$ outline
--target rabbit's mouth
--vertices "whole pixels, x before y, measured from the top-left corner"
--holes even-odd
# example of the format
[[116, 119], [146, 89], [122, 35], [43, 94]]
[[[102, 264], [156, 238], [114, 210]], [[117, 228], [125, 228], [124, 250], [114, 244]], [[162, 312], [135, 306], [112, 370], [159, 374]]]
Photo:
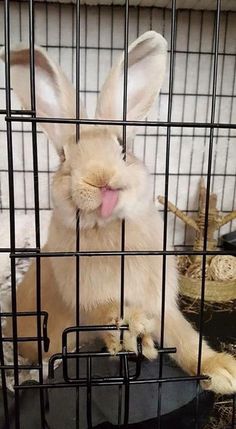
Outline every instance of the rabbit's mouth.
[[111, 189], [111, 188], [106, 186], [106, 187], [101, 188], [102, 203], [101, 204], [100, 209], [100, 213], [102, 218], [107, 218], [112, 215], [113, 211], [116, 206], [118, 202], [119, 196], [119, 189]]
[[90, 183], [83, 181], [83, 185], [78, 188], [73, 190], [72, 195], [72, 199], [79, 210], [83, 211], [83, 212], [88, 214], [93, 212], [97, 214], [101, 219], [107, 219], [111, 217], [114, 213], [119, 201], [120, 193], [123, 189], [117, 187], [113, 187], [106, 185], [99, 187], [95, 186]]
[[97, 184], [91, 183], [91, 181], [85, 180], [83, 179], [84, 183], [90, 187], [94, 188], [99, 189], [101, 197], [101, 203], [99, 207], [100, 212], [100, 216], [103, 218], [107, 218], [111, 216], [118, 202], [119, 196], [119, 191], [121, 191], [121, 188], [114, 188], [112, 187], [107, 184], [100, 184], [100, 186]]

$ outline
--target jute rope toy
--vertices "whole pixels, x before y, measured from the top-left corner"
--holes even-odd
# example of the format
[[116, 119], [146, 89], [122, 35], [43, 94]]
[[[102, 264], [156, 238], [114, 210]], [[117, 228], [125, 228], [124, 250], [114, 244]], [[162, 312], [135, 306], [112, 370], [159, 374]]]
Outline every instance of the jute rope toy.
[[[230, 301], [236, 299], [236, 257], [228, 255], [218, 255], [213, 257], [209, 254], [206, 258], [205, 275], [205, 301], [220, 302]], [[178, 256], [178, 267], [180, 274], [179, 279], [180, 289], [180, 293], [194, 299], [200, 299], [201, 295], [202, 277], [202, 256], [198, 255], [189, 256], [185, 255]], [[199, 204], [197, 217], [194, 219], [181, 211], [175, 205], [168, 201], [167, 204], [168, 209], [173, 213], [187, 225], [194, 229], [195, 235], [193, 250], [198, 251], [203, 251], [205, 223], [206, 199], [206, 190], [203, 177], [201, 178], [199, 189]], [[236, 218], [236, 210], [224, 216], [222, 216], [217, 208], [217, 196], [213, 192], [209, 197], [208, 225], [207, 232], [207, 250], [217, 250], [217, 241], [214, 237], [216, 231], [229, 222]], [[158, 200], [161, 204], [165, 205], [165, 197], [159, 195]]]

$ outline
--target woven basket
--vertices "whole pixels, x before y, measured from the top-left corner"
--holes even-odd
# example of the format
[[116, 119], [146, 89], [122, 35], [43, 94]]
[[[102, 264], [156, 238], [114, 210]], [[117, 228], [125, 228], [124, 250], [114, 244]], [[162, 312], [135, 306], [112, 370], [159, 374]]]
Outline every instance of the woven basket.
[[[224, 302], [236, 300], [236, 280], [226, 281], [217, 281], [205, 280], [205, 293], [204, 297], [205, 301], [214, 302]], [[192, 299], [201, 299], [201, 295], [202, 281], [201, 279], [193, 279], [179, 274], [179, 293]]]

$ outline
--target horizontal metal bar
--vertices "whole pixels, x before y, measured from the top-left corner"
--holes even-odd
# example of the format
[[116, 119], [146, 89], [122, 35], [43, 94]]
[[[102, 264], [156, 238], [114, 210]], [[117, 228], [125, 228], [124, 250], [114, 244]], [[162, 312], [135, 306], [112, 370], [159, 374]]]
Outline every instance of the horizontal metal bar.
[[[16, 248], [15, 250], [18, 252], [35, 252], [40, 251], [40, 249], [34, 248]], [[4, 248], [0, 248], [0, 253], [9, 253], [11, 250], [11, 248], [7, 247], [2, 247]], [[0, 211], [1, 213], [1, 208]]]
[[[80, 45], [79, 49], [81, 50], [110, 51], [114, 51], [123, 52], [123, 47], [107, 46], [87, 46]], [[207, 55], [214, 56], [214, 53], [211, 51], [188, 50], [184, 49], [183, 50], [179, 49], [174, 49], [174, 53], [180, 54], [197, 55]], [[40, 46], [46, 49], [69, 49], [71, 50], [76, 49], [76, 45], [52, 44], [43, 44]], [[230, 56], [234, 57], [236, 55], [232, 52], [221, 51], [217, 54], [220, 56]], [[40, 3], [38, 4], [42, 5], [42, 3], [48, 3], [48, 1], [34, 0], [34, 4]], [[113, 8], [119, 6], [120, 5], [116, 5], [112, 5]], [[159, 9], [162, 10], [161, 8], [155, 7], [155, 9]], [[1, 47], [5, 46], [2, 44], [0, 44], [0, 48]], [[232, 10], [231, 13], [235, 13]], [[170, 53], [170, 50], [166, 51]], [[28, 0], [24, 0], [25, 2]]]
[[[65, 357], [63, 358], [69, 359], [77, 358], [96, 357], [111, 357], [111, 353], [103, 351], [97, 352], [93, 352], [89, 351], [91, 352], [81, 352], [75, 353], [71, 352], [67, 353]], [[156, 347], [159, 353], [165, 354], [169, 354], [176, 353], [177, 349], [174, 347], [164, 348], [160, 348]], [[116, 354], [116, 356], [120, 356], [137, 357], [137, 354], [131, 351], [121, 351]], [[61, 353], [59, 358], [59, 354], [56, 360], [62, 359], [63, 357]]]
[[46, 252], [36, 253], [32, 252], [24, 253], [26, 252], [20, 253], [11, 253], [10, 256], [12, 258], [16, 258], [23, 257], [21, 258], [44, 257], [74, 257], [78, 256], [85, 257], [110, 256], [119, 256], [123, 255], [128, 256], [152, 256], [175, 255], [173, 256], [182, 255], [236, 255], [236, 250], [231, 250], [225, 251], [227, 250], [213, 251], [215, 250], [197, 251], [183, 250], [179, 251], [173, 250], [158, 251], [160, 250], [146, 251], [130, 251], [92, 251], [58, 252]]
[[[152, 384], [174, 382], [186, 382], [193, 381], [206, 380], [210, 378], [203, 375], [201, 376], [194, 376], [174, 377], [170, 377], [147, 379], [130, 380], [130, 385], [143, 384]], [[23, 385], [15, 385], [14, 388], [15, 390], [34, 389], [61, 388], [68, 388], [81, 386], [82, 387], [87, 387], [87, 380], [83, 380], [85, 381], [79, 382], [80, 381], [69, 383], [52, 383]], [[104, 378], [98, 379], [100, 378], [91, 379], [92, 386], [124, 385], [128, 381], [124, 377], [119, 379], [116, 381], [110, 381], [108, 380], [104, 381]]]
[[[177, 137], [192, 138], [196, 139], [199, 138], [203, 139], [207, 136], [209, 137], [210, 130], [206, 135], [206, 133], [202, 134], [201, 133], [197, 134], [195, 130], [194, 136], [191, 132], [187, 134], [183, 129], [181, 133], [181, 130], [180, 133], [174, 132], [170, 135], [173, 137]], [[136, 133], [136, 137], [158, 137], [156, 136], [162, 137], [166, 137], [166, 133], [160, 132], [159, 131], [159, 130], [155, 132], [149, 132], [148, 135], [146, 133], [142, 132]], [[20, 129], [14, 129], [13, 132], [15, 134], [31, 134], [33, 133], [29, 130], [25, 129], [24, 130]], [[220, 134], [218, 131], [217, 136], [218, 141], [222, 138], [228, 137], [228, 134]], [[15, 168], [14, 171], [17, 172], [22, 172], [20, 171], [29, 172], [34, 172], [32, 171], [34, 170], [30, 169], [23, 170]], [[57, 170], [45, 170], [39, 169], [38, 172], [46, 173], [50, 172], [51, 173]], [[6, 129], [0, 129], [0, 133], [6, 133]], [[231, 140], [236, 138], [236, 135], [230, 135]], [[42, 135], [44, 134], [42, 131], [38, 130], [37, 131], [38, 134]], [[175, 173], [179, 175], [185, 174], [189, 176], [189, 172], [187, 173]], [[8, 172], [8, 170], [6, 169], [1, 169], [0, 172]], [[216, 175], [221, 175], [221, 173], [212, 173], [211, 176]], [[199, 175], [199, 173], [192, 173], [190, 174], [194, 176]], [[203, 173], [203, 177], [208, 175]], [[160, 174], [166, 174], [164, 173], [157, 173]], [[170, 175], [172, 174], [176, 174], [174, 173], [170, 173]]]
[[[35, 211], [35, 207], [17, 207], [16, 206], [15, 211], [22, 211], [20, 212], [24, 211], [24, 214], [26, 214], [31, 211], [32, 212], [33, 210], [33, 212]], [[47, 212], [53, 209], [51, 208], [53, 207], [46, 206], [48, 207], [43, 207], [39, 210], [42, 211], [47, 211]], [[0, 213], [4, 211], [8, 211], [11, 209], [8, 207], [0, 207]]]
[[[38, 365], [18, 365], [18, 369], [21, 370], [38, 370], [42, 369], [42, 366]], [[0, 370], [14, 370], [14, 365], [0, 365]]]
[[112, 324], [106, 324], [104, 325], [87, 325], [75, 326], [66, 328], [63, 332], [63, 337], [67, 335], [72, 333], [79, 332], [101, 331], [105, 331], [124, 330], [128, 330], [129, 328], [128, 324], [119, 326]]
[[[15, 312], [14, 315], [18, 317], [19, 316], [37, 316], [38, 314], [38, 312], [36, 311], [25, 311], [23, 312]], [[8, 317], [12, 316], [12, 312], [0, 312], [0, 316], [3, 317]], [[48, 316], [48, 313], [45, 311], [41, 311], [40, 314], [41, 316], [46, 317]]]
[[[36, 112], [31, 110], [23, 110], [18, 109], [16, 110], [11, 110], [11, 114], [18, 115], [29, 115], [36, 114]], [[6, 115], [7, 113], [7, 111], [3, 109], [0, 109], [0, 114], [2, 114]], [[2, 89], [1, 87], [0, 89]]]
[[[14, 338], [12, 337], [4, 337], [0, 340], [3, 342], [7, 342], [11, 343], [18, 342], [31, 342], [36, 341], [38, 342], [39, 338], [42, 343], [45, 339], [45, 338], [41, 336], [40, 339], [37, 335], [36, 337], [16, 337], [18, 338], [14, 340]], [[14, 314], [15, 313], [11, 314], [14, 315]]]
[[118, 120], [108, 120], [86, 119], [81, 119], [67, 118], [69, 119], [62, 118], [28, 117], [21, 118], [14, 116], [6, 116], [5, 118], [6, 122], [25, 122], [52, 123], [74, 124], [99, 125], [106, 125], [119, 126], [123, 125], [132, 126], [147, 126], [180, 127], [203, 128], [208, 128], [212, 129], [217, 128], [224, 128], [228, 129], [232, 128], [236, 128], [236, 123], [231, 123], [233, 124], [226, 123], [192, 122], [185, 122], [163, 121], [140, 121]]
[[[169, 177], [189, 177], [189, 172], [169, 172]], [[235, 177], [235, 173], [213, 173], [212, 172], [211, 177]], [[13, 169], [14, 173], [19, 173], [23, 174], [27, 173], [34, 174], [34, 171], [31, 169]], [[54, 169], [56, 170], [38, 170], [38, 173], [43, 174], [53, 174], [58, 170]], [[191, 173], [191, 177], [207, 177], [207, 174], [202, 173]], [[151, 171], [150, 176], [164, 176], [165, 178], [165, 172], [152, 172]], [[24, 211], [28, 210], [34, 211], [36, 207], [20, 207], [22, 208], [17, 208], [14, 210], [24, 210]], [[0, 173], [8, 173], [8, 169], [0, 169]], [[189, 210], [185, 209], [184, 212], [198, 212], [198, 210]], [[5, 210], [9, 210], [9, 207], [2, 207], [1, 206], [0, 211]], [[231, 211], [229, 210], [224, 210], [223, 213], [231, 213]], [[41, 207], [40, 210], [48, 210], [48, 208]], [[217, 136], [217, 138], [224, 138], [228, 136]], [[201, 135], [202, 139], [205, 139], [205, 135]], [[189, 135], [185, 137], [194, 137]], [[148, 138], [152, 135], [148, 134]], [[236, 135], [231, 137], [236, 138]]]
[[[28, 213], [29, 212], [35, 211], [35, 207], [19, 207], [14, 210], [24, 212], [24, 214]], [[23, 251], [27, 252], [34, 251], [40, 251], [40, 249], [34, 248], [21, 248], [17, 248], [17, 251]], [[185, 208], [184, 213], [198, 213], [198, 210], [190, 209], [186, 209]], [[235, 177], [235, 174], [229, 174], [225, 175], [224, 174], [220, 175], [216, 175], [214, 176], [226, 177]], [[45, 207], [40, 209], [41, 212], [47, 211], [52, 211], [52, 207]], [[4, 211], [4, 212], [9, 211], [9, 207], [0, 207], [0, 213]], [[0, 252], [10, 252], [10, 248], [3, 247], [5, 248], [0, 248]], [[233, 211], [229, 210], [221, 210], [222, 213], [230, 213]], [[158, 208], [157, 212], [163, 213], [165, 209], [159, 208], [161, 209]], [[180, 175], [176, 174], [171, 174], [168, 176], [181, 176], [181, 173]], [[155, 175], [164, 176], [165, 176], [165, 174], [159, 173]], [[200, 173], [195, 175], [194, 174], [191, 176], [196, 176], [201, 177]], [[184, 177], [189, 177], [189, 175], [185, 173]], [[169, 209], [168, 212], [170, 212]], [[1, 169], [0, 172], [1, 174]]]

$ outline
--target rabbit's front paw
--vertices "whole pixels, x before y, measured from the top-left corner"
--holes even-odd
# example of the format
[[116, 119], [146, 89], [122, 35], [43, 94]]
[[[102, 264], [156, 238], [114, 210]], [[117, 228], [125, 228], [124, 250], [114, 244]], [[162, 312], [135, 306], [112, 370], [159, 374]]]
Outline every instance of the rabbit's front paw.
[[114, 356], [118, 354], [121, 350], [122, 352], [122, 344], [120, 341], [120, 337], [119, 339], [118, 335], [112, 334], [107, 334], [106, 338], [105, 339], [106, 346], [109, 353]]
[[137, 309], [127, 309], [124, 319], [122, 321], [123, 324], [129, 324], [129, 330], [124, 332], [124, 336], [123, 347], [126, 350], [133, 351], [137, 354], [138, 353], [137, 346], [137, 337], [140, 337], [142, 341], [142, 353], [146, 358], [151, 360], [156, 358], [158, 353], [153, 340], [152, 335], [155, 330], [155, 323], [154, 319], [147, 318], [147, 316], [141, 311]]
[[105, 340], [106, 346], [111, 355], [115, 355], [122, 350], [130, 351], [138, 354], [137, 339], [139, 337], [141, 338], [142, 346], [142, 353], [147, 359], [151, 360], [156, 358], [158, 353], [153, 340], [152, 335], [155, 329], [155, 323], [154, 319], [147, 318], [143, 312], [139, 310], [135, 309], [126, 309], [125, 316], [124, 318], [119, 320], [113, 319], [109, 322], [112, 324], [116, 324], [118, 327], [122, 325], [129, 325], [129, 330], [125, 330], [123, 333], [123, 340], [121, 343], [120, 335], [120, 331], [111, 331], [105, 335]]
[[202, 385], [205, 389], [214, 391], [215, 393], [222, 394], [231, 394], [236, 393], [236, 359], [232, 356], [228, 354], [224, 353], [215, 353], [215, 356], [205, 359], [203, 357], [201, 372], [205, 375], [209, 375], [209, 380], [201, 381]]

